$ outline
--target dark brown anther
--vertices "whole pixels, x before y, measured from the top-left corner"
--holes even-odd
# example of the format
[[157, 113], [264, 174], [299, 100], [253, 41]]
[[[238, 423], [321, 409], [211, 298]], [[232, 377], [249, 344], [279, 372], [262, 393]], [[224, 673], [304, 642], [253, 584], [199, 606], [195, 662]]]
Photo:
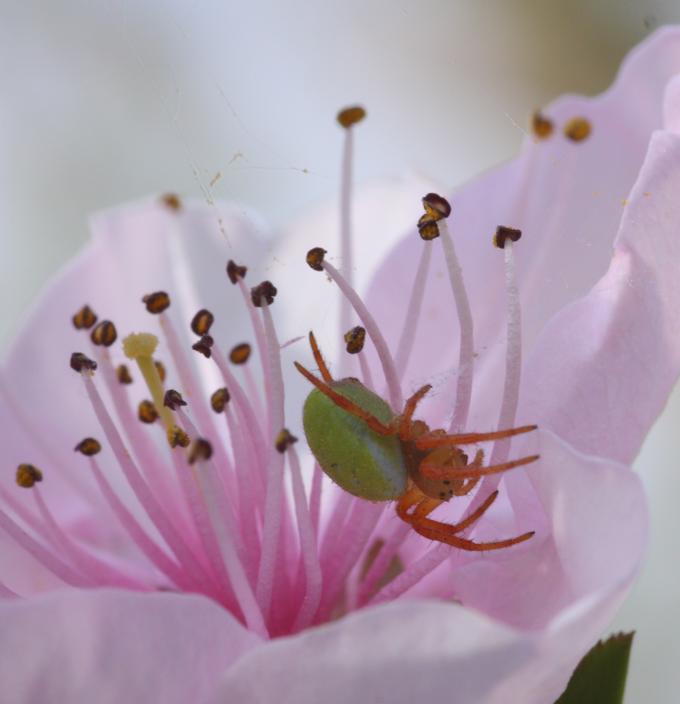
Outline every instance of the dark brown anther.
[[138, 417], [141, 422], [148, 424], [152, 424], [158, 419], [159, 415], [153, 403], [148, 400], [144, 400], [139, 403], [138, 410]]
[[191, 330], [197, 335], [202, 336], [208, 334], [214, 321], [214, 317], [212, 313], [206, 309], [201, 309], [196, 313], [191, 322]]
[[365, 342], [366, 332], [365, 327], [357, 326], [350, 330], [343, 336], [346, 343], [346, 351], [351, 354], [356, 354], [362, 351]]
[[164, 399], [164, 406], [169, 408], [174, 411], [181, 406], [186, 406], [187, 404], [184, 400], [181, 394], [177, 391], [173, 389], [169, 389], [165, 392]]
[[99, 441], [91, 437], [89, 437], [84, 439], [75, 446], [74, 450], [84, 455], [89, 457], [93, 456], [97, 454], [101, 451], [101, 445]]
[[276, 450], [280, 453], [284, 453], [289, 447], [299, 440], [294, 436], [285, 428], [280, 431], [275, 440], [275, 446]]
[[445, 219], [449, 217], [451, 213], [451, 206], [445, 198], [435, 193], [428, 193], [423, 197], [422, 202], [424, 209], [429, 216], [435, 220]]
[[493, 240], [494, 246], [503, 249], [508, 238], [513, 242], [517, 242], [521, 238], [522, 232], [518, 229], [505, 226], [498, 226], [494, 235]]
[[128, 368], [126, 364], [120, 364], [116, 369], [116, 376], [119, 383], [124, 385], [131, 384], [133, 380]]
[[323, 271], [323, 266], [324, 256], [327, 251], [320, 247], [316, 247], [311, 249], [307, 252], [306, 259], [308, 266], [314, 270], [319, 271]]
[[97, 322], [97, 316], [94, 312], [88, 305], [84, 305], [78, 312], [73, 315], [72, 320], [73, 324], [76, 329], [89, 329]]
[[196, 438], [191, 445], [187, 458], [190, 465], [194, 464], [200, 460], [207, 460], [211, 458], [213, 452], [212, 447], [209, 441], [203, 438]]
[[117, 340], [117, 331], [115, 326], [110, 320], [105, 320], [97, 324], [92, 331], [90, 336], [93, 343], [98, 346], [110, 347]]
[[192, 349], [202, 354], [207, 358], [211, 357], [212, 353], [211, 349], [214, 343], [214, 341], [212, 337], [208, 335], [203, 335], [199, 341], [192, 345]]
[[179, 211], [182, 207], [182, 203], [180, 198], [177, 194], [169, 193], [165, 194], [161, 197], [161, 201], [165, 206], [174, 211]]
[[230, 360], [233, 364], [238, 365], [245, 364], [249, 359], [251, 352], [251, 346], [247, 343], [240, 343], [232, 348], [229, 355]]
[[583, 141], [589, 137], [592, 131], [591, 123], [585, 118], [581, 117], [576, 117], [567, 122], [564, 127], [564, 135], [573, 142], [579, 142]]
[[532, 116], [531, 125], [532, 132], [535, 138], [542, 140], [549, 138], [553, 134], [554, 128], [553, 122], [539, 111], [535, 111]]
[[224, 387], [215, 391], [211, 396], [210, 400], [212, 409], [215, 413], [219, 413], [223, 412], [226, 406], [230, 399], [230, 395], [228, 390]]
[[190, 439], [187, 433], [181, 428], [175, 425], [168, 429], [167, 434], [168, 443], [172, 449], [178, 447], [187, 448], [190, 443]]
[[97, 369], [97, 363], [82, 353], [76, 352], [70, 356], [70, 365], [73, 370], [77, 372], [81, 372], [85, 370], [91, 372]]
[[158, 373], [161, 382], [164, 382], [167, 376], [165, 367], [162, 362], [158, 360], [154, 360], [154, 364]]
[[251, 297], [254, 307], [262, 307], [263, 303], [262, 304], [263, 298], [267, 305], [271, 305], [272, 304], [277, 293], [276, 287], [269, 281], [264, 281], [251, 289]]
[[436, 219], [427, 213], [420, 217], [418, 224], [418, 230], [421, 238], [426, 241], [432, 240], [440, 236], [439, 228]]
[[233, 260], [229, 260], [226, 267], [226, 270], [228, 277], [232, 284], [236, 284], [239, 279], [244, 279], [247, 272], [247, 267], [236, 264]]
[[17, 466], [16, 475], [16, 481], [17, 485], [23, 488], [32, 488], [37, 482], [41, 482], [43, 479], [43, 474], [38, 468], [31, 464], [21, 464]]
[[366, 110], [360, 106], [350, 106], [339, 111], [336, 117], [337, 121], [343, 128], [347, 129], [361, 121], [366, 117]]
[[145, 303], [147, 311], [153, 314], [159, 314], [166, 310], [170, 305], [170, 299], [168, 294], [163, 291], [158, 291], [144, 296], [141, 302]]

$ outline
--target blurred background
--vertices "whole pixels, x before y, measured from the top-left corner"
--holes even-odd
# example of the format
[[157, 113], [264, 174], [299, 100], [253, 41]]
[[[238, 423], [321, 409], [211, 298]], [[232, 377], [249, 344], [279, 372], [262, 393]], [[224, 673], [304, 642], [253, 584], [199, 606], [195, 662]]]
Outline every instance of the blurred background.
[[[144, 195], [172, 190], [184, 195], [235, 200], [256, 208], [276, 229], [311, 207], [336, 197], [342, 134], [333, 119], [338, 107], [357, 101], [369, 106], [370, 116], [358, 135], [357, 182], [363, 183], [414, 172], [451, 187], [517, 152], [530, 112], [564, 92], [597, 93], [608, 87], [624, 54], [657, 26], [680, 21], [680, 3], [671, 1], [438, 0], [322, 0], [318, 2], [253, 0], [246, 4], [219, 0], [170, 0], [98, 1], [0, 0], [0, 349], [5, 349], [19, 320], [48, 278], [86, 241], [88, 213]], [[680, 394], [676, 394], [648, 440], [637, 464], [652, 498], [652, 546], [645, 569], [612, 629], [637, 629], [626, 701], [670, 702], [680, 686], [678, 631], [680, 627], [677, 498], [680, 494]]]

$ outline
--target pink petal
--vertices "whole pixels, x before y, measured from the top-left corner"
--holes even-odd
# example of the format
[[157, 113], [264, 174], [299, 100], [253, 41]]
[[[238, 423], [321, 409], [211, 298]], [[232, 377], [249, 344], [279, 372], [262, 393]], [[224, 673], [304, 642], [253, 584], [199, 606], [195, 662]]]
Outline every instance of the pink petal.
[[637, 452], [648, 428], [661, 411], [680, 370], [680, 252], [680, 208], [677, 195], [680, 191], [680, 135], [658, 132], [653, 135], [644, 165], [626, 207], [609, 270], [588, 295], [566, 307], [550, 321], [537, 341], [526, 366], [521, 418], [537, 418], [543, 427], [551, 428], [581, 450], [630, 462]]
[[141, 595], [111, 590], [57, 593], [27, 601], [0, 602], [0, 678], [3, 701], [42, 704], [47, 702], [132, 704], [201, 702], [212, 691], [220, 673], [258, 643], [258, 638], [243, 628], [221, 607], [203, 598], [171, 594]]
[[[517, 161], [490, 172], [454, 195], [450, 227], [454, 234], [473, 311], [475, 326], [476, 374], [470, 427], [484, 428], [495, 422], [502, 388], [505, 315], [502, 256], [491, 244], [491, 237], [498, 223], [522, 228], [524, 235], [516, 251], [523, 317], [525, 349], [529, 349], [549, 319], [568, 303], [586, 294], [607, 270], [613, 242], [625, 209], [622, 202], [637, 179], [652, 130], [662, 125], [663, 92], [667, 81], [680, 69], [679, 28], [660, 31], [630, 54], [613, 86], [598, 98], [564, 97], [545, 110], [559, 128], [570, 118], [582, 114], [594, 124], [592, 136], [578, 145], [567, 141], [559, 131], [547, 141], [536, 144], [528, 141]], [[439, 252], [427, 286], [423, 313], [417, 331], [414, 353], [406, 375], [410, 387], [434, 378], [441, 392], [430, 401], [430, 417], [441, 419], [451, 408], [457, 349], [458, 328], [443, 260]], [[385, 261], [369, 292], [369, 302], [394, 347], [400, 334], [401, 316], [394, 313], [405, 310], [422, 244], [414, 230]], [[637, 447], [642, 438], [638, 428], [627, 440], [630, 447]], [[668, 342], [663, 340], [659, 356], [666, 355]]]

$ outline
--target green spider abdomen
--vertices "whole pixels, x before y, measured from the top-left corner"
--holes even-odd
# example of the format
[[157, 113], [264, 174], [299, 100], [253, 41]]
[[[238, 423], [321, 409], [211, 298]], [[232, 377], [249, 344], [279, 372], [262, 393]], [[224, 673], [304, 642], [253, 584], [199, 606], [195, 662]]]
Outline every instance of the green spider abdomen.
[[[344, 490], [358, 497], [373, 501], [387, 501], [399, 498], [406, 490], [408, 476], [401, 443], [396, 436], [382, 436], [370, 429], [365, 422], [339, 407], [327, 396], [315, 388], [306, 399], [303, 412], [303, 424], [309, 446], [324, 472]], [[333, 390], [352, 401], [387, 425], [393, 420], [394, 414], [386, 402], [355, 379], [344, 379], [330, 383]]]

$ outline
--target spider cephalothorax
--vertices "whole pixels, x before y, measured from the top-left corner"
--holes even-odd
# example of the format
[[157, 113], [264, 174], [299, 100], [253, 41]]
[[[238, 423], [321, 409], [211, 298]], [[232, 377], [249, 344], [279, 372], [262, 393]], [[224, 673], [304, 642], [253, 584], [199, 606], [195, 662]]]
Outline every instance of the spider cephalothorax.
[[533, 532], [494, 542], [476, 543], [459, 535], [486, 512], [499, 494], [496, 490], [475, 510], [453, 526], [427, 517], [440, 505], [453, 497], [469, 494], [483, 476], [499, 473], [536, 461], [536, 455], [483, 467], [483, 452], [478, 449], [471, 463], [459, 446], [507, 438], [532, 431], [537, 427], [532, 425], [486, 433], [449, 434], [442, 430], [432, 430], [422, 421], [412, 419], [417, 405], [430, 389], [430, 385], [423, 386], [407, 400], [401, 413], [397, 415], [384, 400], [354, 378], [333, 380], [313, 336], [310, 332], [310, 342], [322, 379], [318, 378], [297, 362], [296, 368], [316, 387], [307, 398], [303, 414], [304, 429], [310, 447], [324, 472], [343, 489], [358, 497], [373, 501], [397, 501], [397, 515], [425, 537], [467, 550], [478, 551], [505, 548], [529, 539]]

